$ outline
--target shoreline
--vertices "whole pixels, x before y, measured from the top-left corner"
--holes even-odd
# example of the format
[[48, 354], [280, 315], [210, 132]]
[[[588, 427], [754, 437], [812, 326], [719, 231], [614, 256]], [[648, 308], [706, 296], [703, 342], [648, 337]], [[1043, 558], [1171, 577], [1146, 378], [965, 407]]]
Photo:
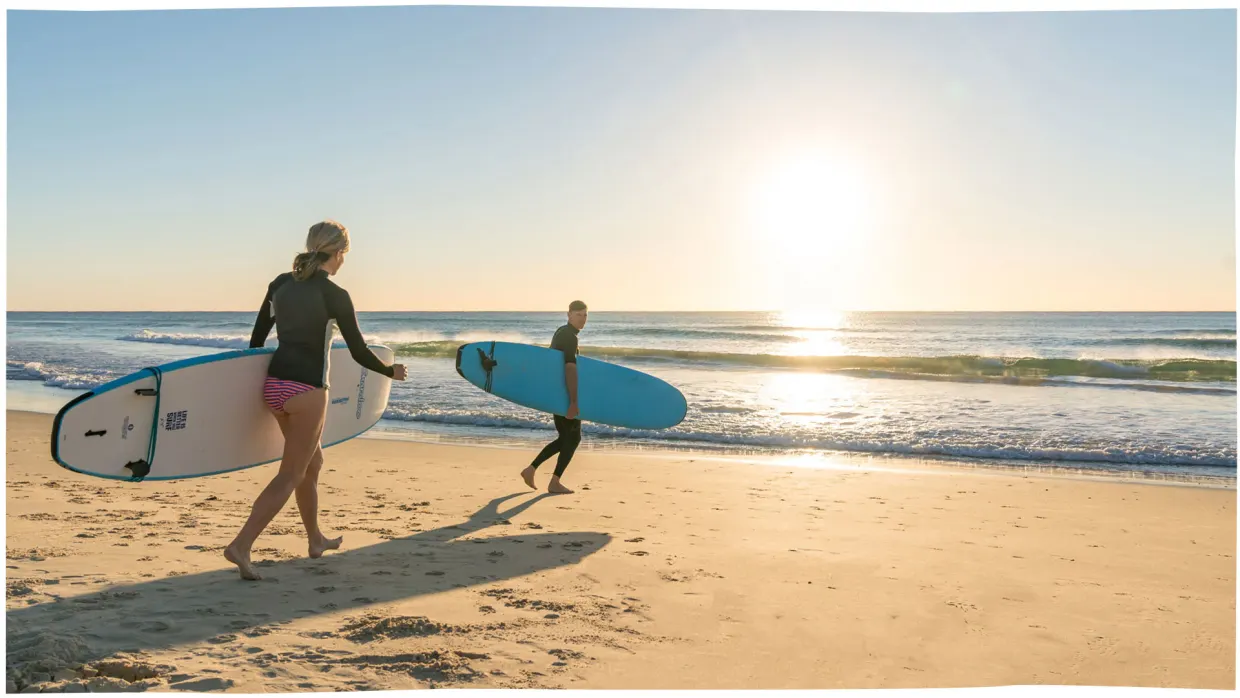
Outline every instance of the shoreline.
[[[792, 467], [810, 469], [846, 469], [912, 473], [935, 472], [1093, 481], [1235, 490], [1237, 485], [1236, 477], [1178, 475], [1167, 473], [1079, 468], [1051, 463], [973, 459], [963, 457], [892, 454], [873, 454], [837, 451], [793, 450], [785, 452], [760, 452], [721, 448], [717, 449], [655, 444], [627, 445], [622, 437], [605, 437], [609, 443], [599, 443], [602, 439], [585, 439], [577, 451], [604, 456], [626, 457], [635, 456], [665, 460], [683, 460], [691, 456], [696, 460], [746, 464], [764, 467]], [[478, 437], [474, 440], [420, 437], [373, 429], [357, 438], [378, 441], [392, 441], [449, 447], [494, 449], [506, 451], [537, 451], [545, 442], [531, 439], [529, 444], [518, 445], [507, 440]], [[549, 431], [547, 440], [553, 438], [554, 431]]]
[[[821, 467], [824, 462], [841, 461], [886, 469], [949, 469], [968, 472], [989, 472], [1025, 476], [1142, 483], [1228, 489], [1237, 489], [1237, 473], [1233, 468], [1228, 475], [1178, 474], [1174, 472], [1141, 470], [1140, 464], [1038, 460], [992, 459], [930, 454], [877, 453], [767, 447], [717, 445], [690, 441], [656, 441], [610, 436], [587, 435], [580, 448], [581, 452], [634, 454], [673, 459], [692, 455], [700, 459], [713, 458], [761, 465], [799, 463], [798, 467]], [[385, 440], [434, 445], [453, 445], [512, 450], [539, 449], [555, 436], [553, 430], [515, 437], [468, 433], [453, 434], [452, 430], [467, 432], [469, 427], [457, 425], [434, 425], [430, 428], [398, 428], [402, 421], [385, 419], [357, 438], [368, 440]], [[10, 408], [10, 412], [54, 416], [54, 412]], [[433, 426], [449, 427], [434, 435]], [[51, 388], [63, 392], [86, 392]]]

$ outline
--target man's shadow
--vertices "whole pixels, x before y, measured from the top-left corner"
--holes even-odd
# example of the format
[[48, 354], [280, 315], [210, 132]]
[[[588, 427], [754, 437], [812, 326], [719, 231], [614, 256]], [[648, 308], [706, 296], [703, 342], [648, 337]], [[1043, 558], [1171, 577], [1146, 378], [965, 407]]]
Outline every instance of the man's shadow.
[[[505, 536], [460, 540], [463, 536], [493, 527], [514, 525], [508, 521], [548, 495], [542, 494], [502, 512], [499, 505], [521, 494], [514, 494], [494, 499], [464, 522], [310, 560], [306, 558], [257, 565], [265, 580], [243, 583], [234, 567], [125, 585], [78, 597], [58, 599], [6, 611], [9, 664], [52, 643], [61, 644], [76, 636], [85, 643], [74, 651], [76, 661], [90, 662], [123, 650], [153, 650], [210, 640], [226, 642], [235, 634], [265, 634], [272, 625], [370, 605], [402, 601], [449, 590], [520, 577], [577, 563], [610, 543], [611, 535], [595, 532], [509, 534]], [[58, 591], [65, 586], [48, 586], [43, 591]]]

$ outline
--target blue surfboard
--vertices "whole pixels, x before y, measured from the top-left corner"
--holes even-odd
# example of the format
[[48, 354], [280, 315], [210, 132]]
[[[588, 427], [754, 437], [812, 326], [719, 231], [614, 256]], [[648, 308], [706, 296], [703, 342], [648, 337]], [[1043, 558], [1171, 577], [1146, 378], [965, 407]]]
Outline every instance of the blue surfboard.
[[[564, 377], [564, 357], [560, 350], [526, 344], [488, 341], [466, 344], [457, 349], [456, 371], [466, 380], [489, 393], [519, 405], [561, 416], [567, 413], [568, 395]], [[578, 406], [582, 420], [618, 427], [638, 429], [664, 429], [678, 425], [687, 415], [687, 401], [680, 391], [663, 380], [642, 372], [583, 356], [578, 356]]]

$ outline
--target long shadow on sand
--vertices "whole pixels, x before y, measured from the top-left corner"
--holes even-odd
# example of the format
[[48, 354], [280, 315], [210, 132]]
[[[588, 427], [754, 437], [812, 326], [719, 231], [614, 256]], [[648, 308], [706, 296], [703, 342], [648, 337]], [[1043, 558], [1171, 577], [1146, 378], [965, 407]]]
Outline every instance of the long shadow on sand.
[[318, 560], [302, 559], [270, 563], [258, 567], [265, 579], [259, 582], [241, 582], [234, 567], [113, 587], [99, 592], [8, 610], [6, 636], [10, 660], [19, 647], [33, 648], [55, 638], [80, 638], [85, 644], [74, 651], [76, 661], [89, 662], [123, 651], [163, 649], [182, 644], [202, 642], [231, 634], [264, 634], [272, 625], [363, 606], [405, 600], [434, 593], [509, 579], [573, 564], [611, 543], [609, 534], [593, 532], [537, 533], [459, 540], [465, 535], [496, 526], [509, 527], [508, 519], [549, 495], [540, 495], [501, 512], [499, 506], [519, 493], [495, 499], [464, 522], [357, 549], [331, 553]]

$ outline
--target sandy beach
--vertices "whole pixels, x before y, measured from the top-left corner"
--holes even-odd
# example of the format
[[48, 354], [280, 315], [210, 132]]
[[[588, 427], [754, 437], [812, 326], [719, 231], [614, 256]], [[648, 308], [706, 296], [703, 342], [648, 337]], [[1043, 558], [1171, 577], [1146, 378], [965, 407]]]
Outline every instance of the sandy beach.
[[944, 468], [800, 468], [695, 455], [582, 451], [565, 479], [578, 493], [554, 498], [525, 489], [516, 473], [532, 454], [516, 450], [361, 439], [328, 450], [321, 494], [324, 528], [345, 535], [342, 551], [310, 561], [292, 501], [255, 547], [264, 581], [243, 583], [220, 555], [275, 466], [195, 481], [116, 483], [65, 472], [48, 458], [50, 416], [10, 411], [7, 415], [7, 690], [221, 690], [243, 692], [461, 687], [634, 688], [748, 688], [954, 687], [1017, 684], [1062, 684], [1235, 688], [1235, 490], [960, 471]]

